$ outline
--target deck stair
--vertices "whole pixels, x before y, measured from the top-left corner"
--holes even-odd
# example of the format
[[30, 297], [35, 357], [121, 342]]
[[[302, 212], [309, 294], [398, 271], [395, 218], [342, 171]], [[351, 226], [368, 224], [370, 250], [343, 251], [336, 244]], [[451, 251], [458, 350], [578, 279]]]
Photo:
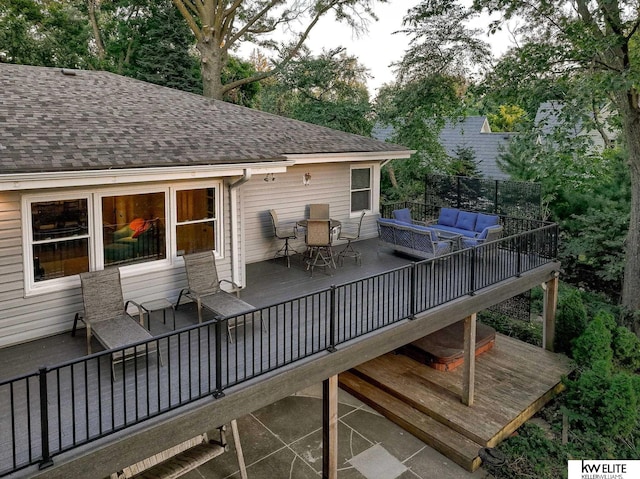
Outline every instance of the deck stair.
[[502, 335], [496, 335], [496, 347], [476, 358], [475, 403], [469, 408], [461, 403], [462, 379], [462, 368], [447, 372], [436, 370], [401, 354], [385, 354], [340, 375], [340, 386], [467, 470], [474, 472], [480, 465], [479, 451], [485, 447], [494, 447], [511, 434], [563, 389], [561, 378], [572, 370], [571, 362], [565, 357]]

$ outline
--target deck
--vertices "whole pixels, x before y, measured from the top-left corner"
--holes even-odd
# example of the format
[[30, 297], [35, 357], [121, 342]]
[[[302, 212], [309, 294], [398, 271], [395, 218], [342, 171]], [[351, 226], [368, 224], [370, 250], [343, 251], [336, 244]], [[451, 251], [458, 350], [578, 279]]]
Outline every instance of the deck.
[[[363, 267], [346, 261], [344, 266], [332, 271], [332, 277], [318, 270], [312, 277], [295, 259], [289, 269], [280, 260], [247, 266], [248, 283], [241, 298], [261, 309], [233, 330], [234, 342], [228, 342], [219, 322], [188, 329], [198, 321], [192, 305], [181, 306], [177, 318], [178, 329], [188, 327], [173, 334], [156, 316], [150, 329], [156, 336], [164, 365], [153, 355], [146, 361], [130, 361], [118, 365], [112, 382], [109, 355], [98, 353], [79, 362], [50, 367], [62, 361], [71, 361], [84, 353], [84, 337], [65, 335], [0, 350], [0, 381], [9, 374], [34, 373], [40, 365], [50, 365], [45, 372], [47, 383], [48, 444], [57, 466], [40, 472], [42, 477], [69, 477], [83, 473], [102, 478], [110, 472], [104, 465], [119, 469], [229, 421], [378, 356], [550, 279], [559, 266], [548, 259], [536, 264], [533, 255], [517, 257], [517, 264], [526, 266], [521, 274], [504, 273], [505, 265], [514, 266], [513, 253], [503, 251], [481, 264], [482, 276], [469, 274], [469, 258], [462, 255], [442, 259], [417, 271], [403, 268], [414, 261], [386, 250], [378, 252], [375, 239], [357, 243], [363, 254]], [[0, 475], [34, 462], [43, 454], [38, 376], [34, 374], [8, 386], [0, 384]], [[410, 281], [421, 281], [418, 294], [408, 295]], [[470, 279], [488, 285], [469, 292]], [[30, 476], [35, 474], [32, 468], [23, 470]], [[297, 301], [278, 302], [297, 296]], [[377, 278], [360, 281], [377, 273]], [[419, 313], [412, 317], [414, 307]]]
[[461, 399], [463, 379], [461, 367], [449, 372], [438, 371], [401, 354], [387, 354], [360, 365], [340, 375], [340, 383], [343, 388], [427, 443], [469, 471], [473, 471], [480, 465], [479, 450], [483, 447], [494, 447], [512, 433], [562, 389], [561, 378], [573, 369], [565, 356], [553, 353], [506, 336], [497, 334], [495, 348], [476, 357], [476, 401], [472, 407], [463, 406]]

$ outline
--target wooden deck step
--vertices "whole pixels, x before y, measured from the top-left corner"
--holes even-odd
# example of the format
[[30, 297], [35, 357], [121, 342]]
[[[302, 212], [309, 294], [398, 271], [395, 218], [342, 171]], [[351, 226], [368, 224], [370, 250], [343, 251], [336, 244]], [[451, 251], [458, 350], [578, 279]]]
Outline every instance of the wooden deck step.
[[339, 375], [339, 382], [341, 387], [430, 446], [443, 454], [462, 467], [471, 472], [475, 471], [480, 465], [481, 461], [478, 454], [482, 446], [437, 421], [424, 413], [350, 372], [344, 372]]

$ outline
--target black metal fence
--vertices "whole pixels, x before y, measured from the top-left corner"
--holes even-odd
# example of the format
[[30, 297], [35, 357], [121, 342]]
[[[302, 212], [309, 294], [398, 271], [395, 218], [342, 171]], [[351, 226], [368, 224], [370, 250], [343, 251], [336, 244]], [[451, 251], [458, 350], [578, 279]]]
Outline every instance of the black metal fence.
[[542, 219], [541, 189], [540, 184], [528, 182], [518, 182], [506, 180], [495, 180], [456, 176], [446, 176], [432, 174], [425, 177], [424, 183], [425, 187], [424, 202], [429, 208], [451, 207], [473, 211], [478, 211], [512, 217], [536, 219]]
[[219, 397], [225, 389], [317, 354], [326, 354], [353, 339], [407, 319], [433, 308], [556, 260], [558, 226], [540, 223], [536, 229], [443, 256], [415, 263], [384, 273], [336, 286], [219, 321], [212, 321], [162, 335], [138, 344], [145, 349], [145, 354], [112, 366], [111, 355], [132, 346], [98, 353], [0, 383], [0, 477], [37, 463], [44, 467], [51, 464], [55, 456], [207, 396]]

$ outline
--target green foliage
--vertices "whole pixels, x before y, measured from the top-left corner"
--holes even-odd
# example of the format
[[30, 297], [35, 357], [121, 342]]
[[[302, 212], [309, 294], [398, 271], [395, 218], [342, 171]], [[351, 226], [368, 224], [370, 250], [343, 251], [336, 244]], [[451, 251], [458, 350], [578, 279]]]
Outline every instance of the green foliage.
[[478, 167], [478, 163], [475, 157], [475, 153], [473, 149], [469, 147], [458, 146], [454, 151], [454, 155], [451, 159], [450, 168], [454, 176], [481, 177]]
[[52, 0], [45, 2], [34, 0], [0, 0], [0, 61], [11, 63], [53, 67], [80, 68], [91, 68], [96, 62], [91, 52], [89, 43], [91, 35], [88, 23], [78, 1]]
[[525, 477], [540, 479], [544, 478], [555, 479], [567, 476], [567, 460], [571, 458], [566, 449], [557, 441], [552, 440], [545, 436], [544, 431], [538, 426], [527, 422], [518, 431], [517, 435], [512, 436], [499, 446], [499, 450], [508, 457], [506, 464], [499, 466], [485, 466], [488, 472], [498, 479], [519, 479]]
[[521, 126], [525, 123], [526, 117], [526, 113], [524, 109], [517, 105], [500, 105], [497, 113], [489, 113], [487, 116], [492, 132], [511, 132], [518, 131]]
[[640, 369], [640, 339], [626, 327], [622, 326], [617, 326], [613, 332], [613, 349], [614, 357], [618, 365], [621, 367], [634, 372], [638, 372]]
[[263, 82], [259, 102], [261, 110], [369, 137], [373, 125], [371, 119], [371, 107], [366, 86], [366, 69], [352, 56], [347, 55], [344, 48], [337, 48], [315, 56], [307, 53], [292, 61], [278, 71], [275, 77]]
[[533, 321], [524, 321], [513, 319], [505, 315], [489, 311], [482, 311], [478, 316], [479, 320], [486, 325], [490, 326], [498, 332], [507, 336], [514, 337], [522, 341], [538, 346], [542, 346], [542, 323]]
[[613, 317], [607, 313], [599, 313], [586, 327], [583, 333], [575, 339], [572, 351], [573, 358], [579, 366], [586, 367], [590, 367], [596, 362], [612, 365], [613, 351], [611, 346], [612, 340], [611, 326], [615, 327], [615, 321]]
[[558, 306], [556, 318], [556, 323], [554, 347], [554, 351], [570, 354], [573, 340], [579, 336], [585, 330], [587, 323], [587, 313], [579, 291], [575, 290], [571, 290], [567, 294], [560, 297], [558, 301]]
[[[257, 82], [251, 82], [229, 91], [224, 94], [223, 99], [229, 102], [252, 108], [257, 106], [259, 102], [259, 94], [261, 90], [261, 84]], [[242, 60], [231, 55], [222, 73], [222, 80], [225, 84], [245, 78], [249, 78], [256, 73], [254, 66], [251, 62]]]

